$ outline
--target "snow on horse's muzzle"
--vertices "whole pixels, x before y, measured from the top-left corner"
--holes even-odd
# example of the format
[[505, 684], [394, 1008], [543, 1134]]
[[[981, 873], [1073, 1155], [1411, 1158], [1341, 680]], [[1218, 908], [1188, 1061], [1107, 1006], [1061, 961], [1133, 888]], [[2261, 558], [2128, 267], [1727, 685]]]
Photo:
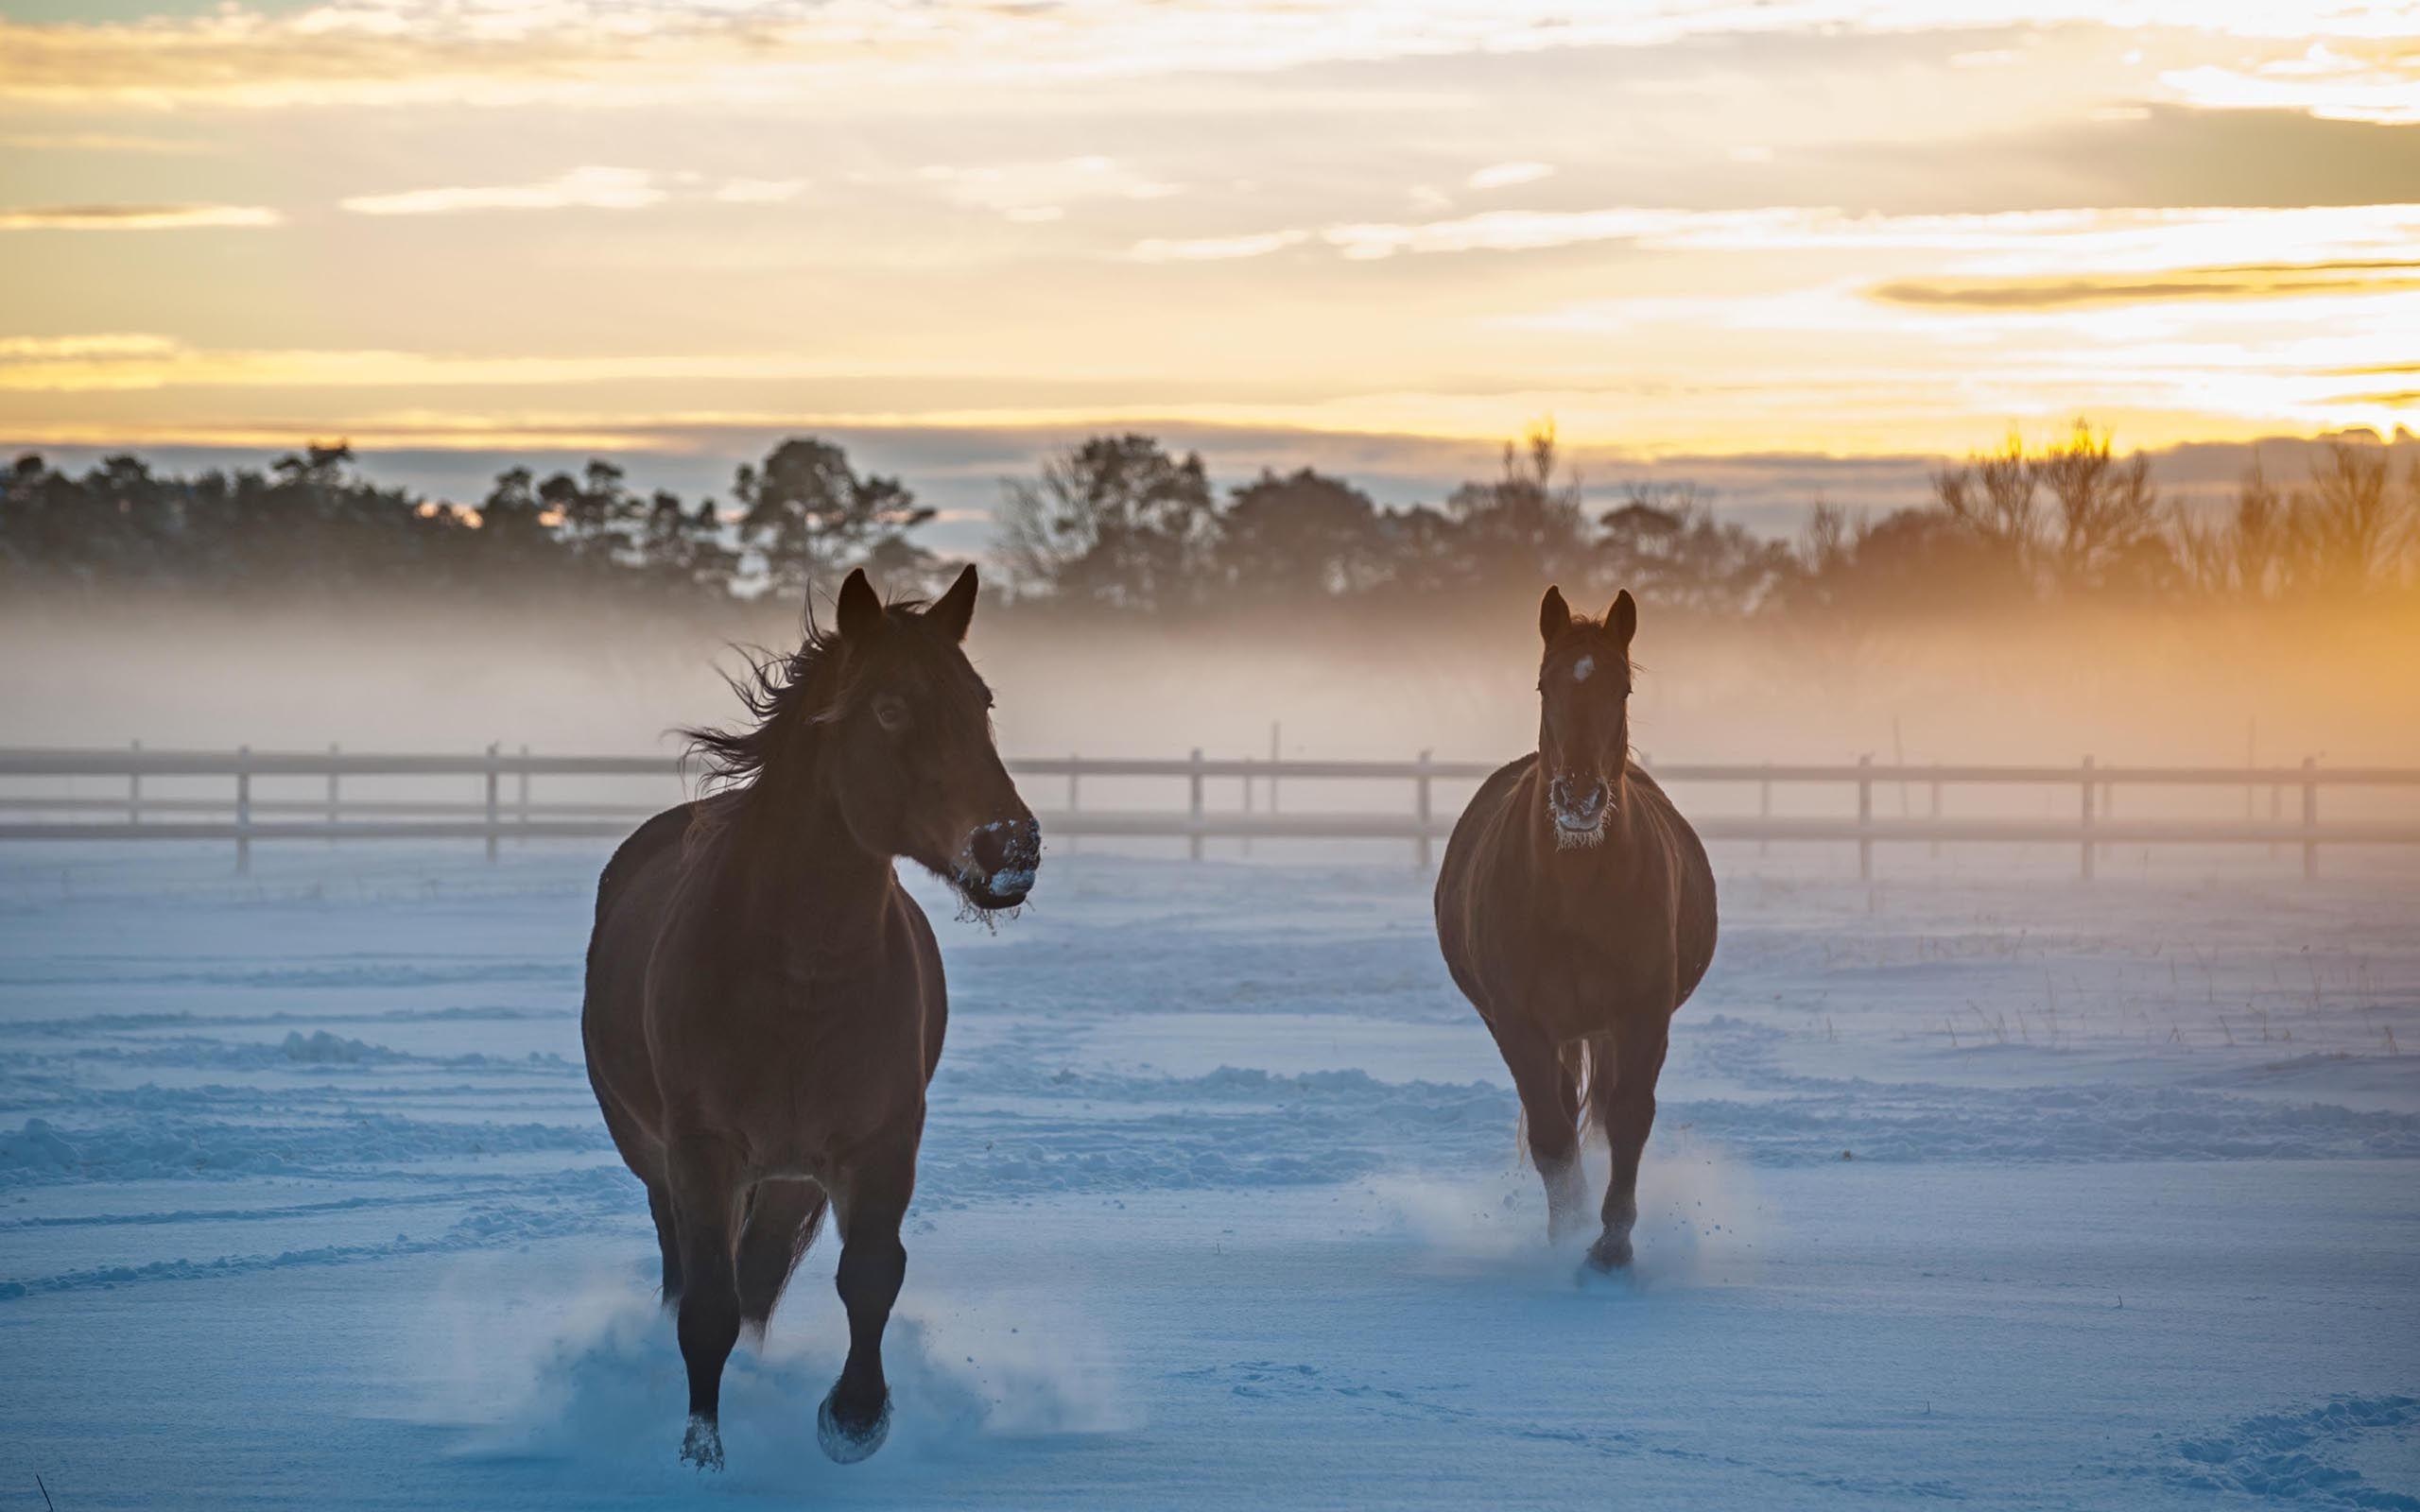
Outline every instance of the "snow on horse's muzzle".
[[1023, 901], [1034, 884], [1041, 855], [1041, 831], [1037, 820], [1029, 816], [1019, 818], [995, 820], [970, 833], [960, 850], [958, 875], [961, 885], [975, 902], [986, 907], [1010, 907]]
[[1556, 825], [1563, 831], [1579, 833], [1593, 832], [1600, 827], [1610, 806], [1611, 789], [1600, 778], [1581, 782], [1566, 775], [1554, 778], [1549, 784], [1548, 802]]

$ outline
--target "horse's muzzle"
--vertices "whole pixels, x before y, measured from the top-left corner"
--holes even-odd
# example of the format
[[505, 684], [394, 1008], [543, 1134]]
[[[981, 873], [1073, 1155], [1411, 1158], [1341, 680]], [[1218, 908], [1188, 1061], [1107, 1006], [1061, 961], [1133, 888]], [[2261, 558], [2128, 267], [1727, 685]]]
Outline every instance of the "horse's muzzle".
[[1600, 778], [1577, 781], [1567, 774], [1551, 779], [1547, 792], [1548, 807], [1557, 829], [1568, 834], [1594, 834], [1600, 830], [1611, 805], [1611, 789]]
[[1041, 833], [1038, 821], [1028, 816], [1021, 818], [995, 820], [970, 833], [961, 848], [956, 871], [958, 882], [971, 902], [984, 908], [1010, 908], [1021, 903], [1035, 883], [1041, 853]]

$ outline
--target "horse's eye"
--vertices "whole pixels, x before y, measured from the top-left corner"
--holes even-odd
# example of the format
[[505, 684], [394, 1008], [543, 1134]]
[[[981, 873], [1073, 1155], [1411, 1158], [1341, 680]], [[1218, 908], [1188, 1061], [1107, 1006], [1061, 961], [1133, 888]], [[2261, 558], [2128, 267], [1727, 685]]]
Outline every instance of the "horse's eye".
[[887, 732], [897, 733], [905, 730], [908, 722], [908, 710], [904, 700], [889, 694], [877, 697], [873, 704], [873, 712], [877, 724]]

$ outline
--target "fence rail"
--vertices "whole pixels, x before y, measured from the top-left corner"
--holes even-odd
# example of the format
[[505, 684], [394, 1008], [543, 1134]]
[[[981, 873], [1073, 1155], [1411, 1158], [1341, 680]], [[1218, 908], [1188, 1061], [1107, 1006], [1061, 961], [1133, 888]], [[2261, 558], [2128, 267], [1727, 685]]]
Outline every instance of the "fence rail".
[[[2301, 846], [2306, 876], [2316, 876], [2321, 846], [2420, 844], [2420, 815], [2321, 821], [2322, 788], [2420, 788], [2420, 768], [2290, 766], [2197, 767], [2102, 765], [2086, 757], [2078, 766], [1874, 764], [1652, 765], [1659, 782], [1757, 786], [1756, 815], [1698, 814], [1692, 821], [1707, 840], [1856, 845], [1862, 877], [1871, 877], [1876, 844], [2046, 843], [2077, 845], [2083, 876], [2092, 876], [2096, 849], [2113, 844], [2255, 844]], [[533, 777], [678, 779], [679, 765], [660, 756], [547, 756], [493, 748], [474, 754], [126, 748], [0, 749], [0, 779], [104, 779], [125, 782], [118, 794], [0, 792], [0, 840], [200, 840], [234, 843], [239, 868], [248, 866], [252, 842], [276, 839], [476, 839], [493, 859], [501, 839], [617, 837], [664, 802], [532, 800]], [[1206, 757], [1199, 749], [1181, 759], [1024, 757], [1007, 763], [1020, 778], [1064, 780], [1064, 806], [1039, 816], [1047, 833], [1063, 837], [1184, 838], [1197, 860], [1209, 838], [1409, 841], [1424, 867], [1457, 816], [1435, 805], [1435, 784], [1483, 781], [1496, 764], [1430, 760], [1360, 762]], [[2116, 818], [2112, 803], [2118, 788], [2241, 788], [2242, 818]], [[2071, 787], [2072, 817], [2016, 818], [1945, 816], [1945, 787]], [[1283, 783], [1337, 781], [1410, 783], [1409, 806], [1384, 812], [1280, 811]], [[1127, 810], [1082, 807], [1085, 779], [1183, 781], [1184, 807]], [[347, 796], [344, 778], [476, 778], [481, 797], [469, 800]], [[1774, 814], [1774, 788], [1810, 785], [1850, 788], [1854, 812], [1809, 816]], [[1893, 785], [1928, 791], [1928, 814], [1876, 815], [1874, 790]], [[146, 793], [145, 779], [232, 779], [225, 795]], [[255, 779], [323, 779], [322, 796], [256, 797]], [[1209, 782], [1240, 782], [1242, 809], [1211, 809], [1206, 799]], [[2255, 794], [2270, 792], [2269, 817], [2256, 816]], [[2290, 818], [2287, 793], [2300, 795]]]

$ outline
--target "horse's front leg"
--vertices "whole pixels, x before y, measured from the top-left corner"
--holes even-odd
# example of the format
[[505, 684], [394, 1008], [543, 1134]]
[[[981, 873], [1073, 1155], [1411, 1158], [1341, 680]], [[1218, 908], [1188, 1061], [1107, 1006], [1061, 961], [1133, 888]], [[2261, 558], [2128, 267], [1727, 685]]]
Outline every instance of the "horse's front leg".
[[1554, 1043], [1535, 1025], [1509, 1014], [1486, 1021], [1497, 1042], [1522, 1104], [1528, 1148], [1547, 1191], [1549, 1242], [1558, 1242], [1579, 1231], [1584, 1213], [1585, 1196], [1578, 1135], [1579, 1091], [1576, 1077], [1564, 1067]]
[[899, 1232], [913, 1187], [915, 1146], [912, 1137], [845, 1174], [834, 1199], [842, 1243], [836, 1285], [848, 1314], [851, 1344], [841, 1373], [818, 1412], [819, 1441], [830, 1459], [844, 1464], [864, 1460], [881, 1447], [889, 1430], [890, 1406], [880, 1349], [887, 1323], [904, 1280], [906, 1255]]
[[735, 1145], [710, 1134], [689, 1132], [667, 1140], [666, 1161], [682, 1281], [676, 1330], [687, 1370], [690, 1412], [680, 1458], [702, 1469], [722, 1469], [725, 1461], [718, 1428], [719, 1383], [740, 1328], [740, 1308], [732, 1249], [742, 1193], [741, 1161]]
[[1668, 1018], [1651, 1015], [1648, 1022], [1624, 1022], [1615, 1035], [1616, 1075], [1598, 1077], [1594, 1111], [1607, 1138], [1612, 1160], [1611, 1177], [1602, 1206], [1603, 1230], [1588, 1251], [1587, 1264], [1598, 1271], [1610, 1271], [1632, 1263], [1632, 1232], [1637, 1217], [1636, 1184], [1642, 1154], [1656, 1114], [1655, 1086], [1668, 1047]]

